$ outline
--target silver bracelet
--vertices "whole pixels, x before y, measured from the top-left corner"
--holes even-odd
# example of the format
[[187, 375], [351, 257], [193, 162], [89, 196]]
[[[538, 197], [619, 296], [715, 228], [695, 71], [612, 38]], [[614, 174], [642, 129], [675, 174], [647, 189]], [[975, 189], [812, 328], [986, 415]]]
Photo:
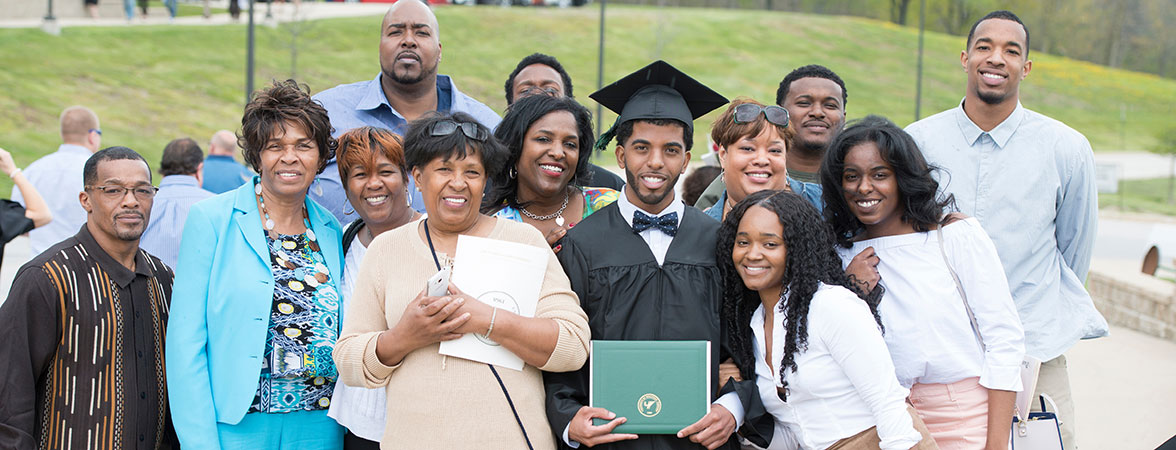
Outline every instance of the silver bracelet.
[[22, 172], [22, 169], [18, 167], [8, 175], [10, 176], [8, 177], [12, 178], [16, 176], [18, 174]]
[[491, 318], [488, 329], [486, 333], [481, 336], [486, 339], [490, 339], [490, 335], [492, 332], [494, 327], [497, 310], [496, 306], [493, 310]]

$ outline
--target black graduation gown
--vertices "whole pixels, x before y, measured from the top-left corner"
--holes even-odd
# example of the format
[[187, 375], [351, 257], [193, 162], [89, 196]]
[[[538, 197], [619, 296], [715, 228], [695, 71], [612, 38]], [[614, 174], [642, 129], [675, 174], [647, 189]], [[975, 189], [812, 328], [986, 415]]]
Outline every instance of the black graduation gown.
[[[561, 241], [562, 249], [557, 255], [588, 317], [593, 340], [707, 340], [712, 342], [712, 380], [718, 380], [718, 363], [729, 357], [721, 344], [720, 314], [722, 281], [714, 258], [719, 223], [693, 207], [686, 207], [677, 235], [673, 240], [660, 268], [646, 242], [630, 228], [615, 203], [596, 212], [576, 225]], [[588, 364], [580, 370], [566, 373], [545, 373], [548, 419], [559, 443], [563, 447], [562, 433], [577, 411], [588, 402]], [[764, 410], [753, 380], [739, 383], [729, 383], [719, 395], [733, 390], [738, 393], [746, 411], [745, 427], [756, 426], [759, 435], [771, 436], [772, 420]], [[638, 439], [603, 445], [609, 449], [695, 449], [703, 447], [672, 435], [643, 435]], [[726, 448], [738, 448], [736, 439], [732, 439]]]

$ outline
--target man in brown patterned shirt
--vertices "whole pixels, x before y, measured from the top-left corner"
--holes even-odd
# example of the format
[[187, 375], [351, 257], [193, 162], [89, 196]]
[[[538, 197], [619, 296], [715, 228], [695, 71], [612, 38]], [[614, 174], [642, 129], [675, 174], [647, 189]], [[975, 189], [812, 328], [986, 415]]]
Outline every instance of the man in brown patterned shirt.
[[127, 147], [111, 147], [93, 154], [83, 167], [84, 189], [78, 197], [87, 214], [87, 222], [76, 235], [58, 243], [19, 269], [7, 299], [0, 308], [0, 425], [0, 449], [155, 449], [176, 447], [168, 413], [163, 351], [173, 273], [157, 258], [138, 248], [139, 237], [146, 228], [156, 188], [151, 185], [151, 172], [144, 158]]

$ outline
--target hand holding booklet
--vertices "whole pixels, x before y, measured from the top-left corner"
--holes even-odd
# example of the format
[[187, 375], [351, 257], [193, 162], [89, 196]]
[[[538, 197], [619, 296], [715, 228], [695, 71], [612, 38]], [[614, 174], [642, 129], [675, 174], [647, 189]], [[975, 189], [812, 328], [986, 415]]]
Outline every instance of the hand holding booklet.
[[[548, 261], [548, 255], [545, 249], [524, 244], [485, 238], [462, 235], [458, 239], [450, 283], [474, 298], [496, 308], [526, 317], [534, 317]], [[524, 366], [523, 360], [495, 342], [480, 335], [471, 333], [454, 340], [440, 343], [440, 354], [447, 355], [519, 370]]]

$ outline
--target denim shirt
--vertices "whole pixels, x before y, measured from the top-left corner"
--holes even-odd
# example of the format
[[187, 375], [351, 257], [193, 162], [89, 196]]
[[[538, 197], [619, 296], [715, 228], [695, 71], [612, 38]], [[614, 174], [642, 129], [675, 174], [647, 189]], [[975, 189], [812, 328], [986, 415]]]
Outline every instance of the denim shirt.
[[961, 105], [917, 122], [906, 127], [930, 163], [942, 169], [936, 173], [942, 194], [952, 193], [961, 212], [977, 218], [996, 246], [1025, 331], [1026, 353], [1043, 360], [1055, 359], [1080, 339], [1106, 336], [1109, 328], [1083, 286], [1090, 263], [1097, 226], [1097, 198], [1092, 147], [1083, 135], [1060, 122], [1018, 105], [1007, 119], [987, 133], [968, 118]]
[[[818, 213], [822, 213], [824, 206], [822, 196], [822, 188], [821, 184], [804, 182], [789, 177], [788, 180], [790, 189], [795, 193], [817, 208]], [[723, 207], [727, 198], [727, 193], [725, 189], [720, 195], [715, 204], [711, 207], [704, 210], [705, 214], [721, 222], [723, 219]]]
[[[334, 87], [312, 96], [326, 108], [336, 137], [352, 129], [364, 126], [371, 126], [388, 129], [403, 136], [408, 127], [408, 121], [390, 105], [383, 91], [380, 72], [374, 79]], [[344, 226], [359, 216], [349, 212], [354, 211], [347, 200], [345, 189], [340, 179], [336, 161], [332, 160], [311, 186], [308, 196], [329, 210]], [[438, 92], [438, 110], [445, 112], [466, 112], [492, 131], [496, 128], [501, 119], [492, 109], [459, 91], [449, 76], [437, 74], [436, 81]], [[414, 189], [415, 181], [410, 176], [408, 188], [412, 196], [412, 207], [419, 212], [424, 212], [423, 200], [420, 193]]]

